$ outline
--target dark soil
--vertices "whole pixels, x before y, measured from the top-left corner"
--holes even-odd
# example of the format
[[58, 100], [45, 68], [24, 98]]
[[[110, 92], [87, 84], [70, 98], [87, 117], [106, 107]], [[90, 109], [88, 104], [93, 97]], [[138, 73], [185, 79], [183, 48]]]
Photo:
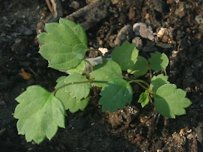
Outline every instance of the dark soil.
[[[203, 4], [202, 0], [114, 0], [104, 0], [100, 1], [101, 5], [94, 5], [93, 9], [88, 9], [94, 0], [83, 1], [79, 0], [62, 0], [56, 18], [51, 17], [45, 1], [41, 0], [0, 0], [0, 152], [7, 152], [76, 152], [139, 152], [143, 151], [150, 152], [203, 152], [203, 73]], [[92, 95], [92, 101], [85, 111], [72, 114], [68, 114], [66, 128], [59, 130], [57, 134], [51, 141], [45, 140], [42, 144], [38, 145], [26, 142], [23, 136], [19, 136], [16, 129], [16, 120], [12, 117], [16, 104], [15, 98], [28, 86], [34, 84], [39, 84], [50, 90], [54, 87], [55, 81], [61, 74], [60, 72], [47, 68], [47, 63], [38, 53], [38, 44], [36, 40], [37, 31], [43, 30], [43, 26], [42, 22], [56, 22], [60, 16], [70, 18], [82, 24], [87, 31], [89, 39], [89, 46], [95, 49], [102, 48], [108, 48], [111, 53], [111, 48], [119, 44], [125, 40], [133, 41], [139, 46], [141, 53], [147, 56], [154, 51], [160, 51], [166, 53], [170, 58], [170, 66], [167, 70], [169, 74], [170, 81], [174, 83], [179, 87], [187, 90], [188, 96], [192, 102], [192, 106], [187, 109], [187, 115], [181, 116], [176, 119], [172, 119], [168, 120], [156, 114], [153, 108], [149, 107], [143, 110], [136, 102], [122, 110], [114, 113], [102, 113], [97, 104], [98, 93], [95, 89]], [[152, 41], [146, 37], [138, 36], [131, 30], [133, 25], [138, 22], [145, 23], [151, 27], [153, 32], [156, 33], [162, 28], [166, 28], [170, 31], [163, 36], [158, 38], [155, 34], [155, 40]], [[87, 10], [77, 14], [83, 7], [87, 7]]]

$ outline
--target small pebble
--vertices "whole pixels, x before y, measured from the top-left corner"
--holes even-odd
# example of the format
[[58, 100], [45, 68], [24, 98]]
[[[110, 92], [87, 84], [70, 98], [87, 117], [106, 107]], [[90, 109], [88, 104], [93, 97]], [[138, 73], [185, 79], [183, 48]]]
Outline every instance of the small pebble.
[[134, 43], [139, 50], [141, 48], [143, 44], [142, 45], [142, 41], [140, 37], [135, 37], [134, 39], [133, 37], [132, 43]]
[[199, 24], [203, 24], [203, 16], [202, 15], [198, 15], [195, 17], [195, 21]]
[[164, 1], [162, 0], [151, 0], [151, 1], [154, 5], [154, 9], [158, 12], [163, 13], [166, 9], [166, 5]]
[[134, 7], [130, 7], [128, 14], [128, 16], [129, 20], [133, 20], [134, 19], [136, 14], [135, 13], [135, 8]]
[[150, 39], [148, 40], [154, 41], [154, 37], [153, 32], [151, 26], [148, 26], [144, 23], [135, 23], [133, 26], [133, 30], [135, 33], [135, 35], [141, 36], [143, 38]]
[[119, 45], [126, 40], [129, 40], [131, 37], [133, 33], [133, 30], [131, 25], [126, 25], [122, 28], [121, 28], [117, 35], [116, 40], [115, 38], [114, 44], [115, 46]]
[[86, 2], [87, 4], [94, 3], [98, 0], [86, 0]]
[[167, 4], [171, 4], [175, 2], [174, 0], [167, 0]]
[[159, 38], [163, 37], [164, 33], [166, 33], [167, 29], [165, 28], [161, 28], [157, 33], [157, 37]]
[[180, 3], [179, 4], [179, 5], [175, 12], [175, 15], [181, 18], [185, 16], [185, 7], [183, 2], [182, 2]]
[[102, 53], [103, 57], [108, 51], [108, 49], [106, 48], [98, 48], [98, 50]]
[[157, 36], [162, 42], [167, 43], [172, 43], [173, 36], [172, 35], [172, 28], [167, 29], [169, 28], [165, 28], [161, 27], [159, 31], [157, 32]]
[[74, 10], [79, 9], [80, 5], [79, 2], [75, 1], [72, 1], [69, 6], [72, 8], [76, 9]]

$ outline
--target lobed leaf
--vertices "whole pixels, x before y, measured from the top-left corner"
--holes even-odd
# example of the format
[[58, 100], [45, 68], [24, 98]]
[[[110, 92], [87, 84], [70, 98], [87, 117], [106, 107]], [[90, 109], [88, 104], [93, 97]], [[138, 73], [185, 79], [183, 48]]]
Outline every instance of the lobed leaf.
[[59, 23], [47, 23], [45, 26], [45, 31], [47, 32], [44, 32], [38, 35], [38, 40], [40, 44], [40, 49], [39, 53], [47, 60], [48, 60], [49, 66], [60, 71], [66, 72], [68, 70], [74, 68], [81, 63], [81, 62], [84, 58], [85, 54], [87, 50], [87, 40], [86, 35], [84, 31], [80, 25], [66, 19], [61, 19], [60, 18]]
[[125, 41], [122, 45], [115, 48], [114, 49], [112, 53], [112, 59], [117, 62], [120, 66], [123, 71], [124, 69], [124, 71], [129, 69], [130, 68], [136, 63], [138, 55], [138, 51], [135, 45], [130, 43], [127, 41]]
[[133, 94], [132, 89], [128, 82], [123, 79], [114, 79], [109, 85], [103, 89], [101, 93], [101, 97], [99, 101], [102, 107], [102, 111], [108, 111], [113, 112], [119, 109], [124, 107], [126, 104], [130, 104], [131, 103]]
[[86, 67], [86, 63], [83, 59], [80, 64], [75, 67], [70, 69], [67, 71], [65, 72], [69, 74], [78, 73], [83, 74], [85, 71]]
[[156, 93], [157, 89], [163, 85], [166, 84], [170, 83], [168, 80], [168, 76], [162, 75], [164, 74], [160, 74], [156, 76], [154, 76], [152, 77], [150, 87], [151, 87], [153, 92]]
[[82, 111], [87, 107], [89, 100], [88, 96], [87, 98], [79, 100], [78, 100], [75, 98], [73, 98], [70, 100], [69, 101], [67, 105], [67, 106], [70, 111], [70, 112], [74, 113], [80, 110]]
[[34, 142], [39, 143], [43, 141], [46, 136], [49, 140], [56, 134], [58, 127], [63, 127], [64, 129], [64, 119], [65, 111], [62, 103], [51, 93], [50, 93], [41, 87], [36, 85], [27, 88], [27, 90], [20, 95], [16, 99], [19, 104], [17, 106], [14, 113], [14, 117], [18, 119], [17, 124], [17, 129], [19, 134], [25, 135], [25, 137], [28, 142], [33, 140]]
[[132, 74], [137, 77], [145, 75], [149, 69], [148, 61], [143, 57], [142, 56], [138, 56], [136, 63], [129, 69], [126, 71], [131, 74]]
[[171, 118], [175, 118], [177, 114], [178, 115], [183, 115], [186, 113], [185, 108], [186, 108], [191, 105], [191, 101], [187, 98], [184, 96], [186, 96], [186, 92], [185, 91], [181, 89], [177, 89], [175, 84], [165, 84], [163, 85], [157, 89], [156, 94], [154, 99], [155, 107], [160, 114], [166, 117]]
[[166, 54], [158, 52], [154, 52], [156, 53], [151, 53], [151, 57], [149, 58], [149, 62], [152, 69], [153, 70], [157, 72], [158, 71], [164, 71], [168, 65], [169, 64], [169, 60], [167, 56], [166, 55]]
[[113, 80], [118, 78], [122, 78], [122, 72], [120, 67], [117, 63], [112, 60], [107, 60], [109, 61], [106, 61], [102, 64], [95, 66], [93, 70], [90, 74], [91, 79], [99, 81], [106, 81], [107, 83], [93, 83], [94, 86], [103, 87], [107, 86], [108, 85], [108, 82], [113, 81]]
[[[69, 98], [76, 98], [76, 100], [80, 100], [87, 97], [88, 96], [90, 91], [90, 86], [91, 88], [89, 81], [88, 83], [88, 79], [84, 76], [78, 73], [74, 73], [72, 74], [71, 74], [65, 78], [62, 78], [58, 80], [56, 87], [57, 90], [56, 95], [60, 100], [61, 98], [61, 96], [67, 94], [69, 95]], [[66, 104], [66, 100], [62, 100], [65, 106]], [[58, 89], [59, 87], [61, 89]]]
[[87, 98], [85, 98], [79, 99], [75, 97], [72, 97], [69, 93], [65, 92], [65, 89], [62, 89], [58, 90], [55, 96], [62, 102], [65, 108], [65, 110], [69, 110], [72, 113], [74, 113], [80, 110], [84, 110], [88, 104], [89, 100], [88, 96]]

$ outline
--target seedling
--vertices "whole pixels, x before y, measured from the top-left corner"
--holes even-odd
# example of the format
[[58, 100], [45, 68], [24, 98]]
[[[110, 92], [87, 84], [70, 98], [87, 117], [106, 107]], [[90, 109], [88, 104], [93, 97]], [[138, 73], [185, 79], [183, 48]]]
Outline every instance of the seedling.
[[[48, 61], [49, 67], [67, 73], [67, 76], [59, 77], [54, 91], [50, 92], [38, 85], [29, 86], [23, 93], [16, 98], [18, 103], [13, 116], [18, 119], [17, 124], [18, 133], [24, 135], [27, 141], [33, 141], [40, 144], [45, 138], [51, 139], [56, 134], [58, 127], [65, 128], [65, 121], [66, 111], [68, 110], [73, 113], [86, 108], [90, 99], [90, 89], [95, 86], [100, 87], [101, 89], [101, 97], [99, 101], [102, 111], [108, 111], [112, 112], [125, 107], [127, 105], [131, 104], [133, 97], [133, 92], [137, 93], [130, 84], [134, 83], [142, 87], [144, 91], [140, 95], [138, 101], [141, 105], [143, 107], [147, 106], [150, 102], [154, 103], [156, 110], [162, 115], [169, 118], [174, 118], [179, 115], [182, 115], [186, 113], [185, 109], [192, 103], [186, 96], [186, 92], [181, 89], [177, 88], [175, 84], [170, 83], [166, 74], [166, 68], [169, 63], [168, 57], [163, 53], [158, 52], [152, 53], [150, 58], [147, 59], [140, 55], [135, 45], [126, 41], [120, 46], [113, 49], [112, 58], [108, 59], [103, 59], [103, 63], [95, 66], [94, 67], [86, 60], [85, 55], [88, 50], [86, 33], [80, 25], [66, 19], [60, 19], [58, 23], [48, 23], [45, 27], [45, 32], [38, 35], [38, 40], [40, 44], [40, 49], [39, 53]], [[141, 79], [150, 71], [153, 75], [146, 80]], [[88, 71], [87, 66], [92, 70]]]

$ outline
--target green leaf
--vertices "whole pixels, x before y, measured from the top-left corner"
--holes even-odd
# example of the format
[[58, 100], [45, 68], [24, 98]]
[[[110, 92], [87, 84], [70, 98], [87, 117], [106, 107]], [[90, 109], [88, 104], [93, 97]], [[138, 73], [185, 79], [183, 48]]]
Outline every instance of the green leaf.
[[101, 93], [101, 97], [99, 101], [102, 107], [102, 111], [108, 111], [112, 112], [124, 107], [126, 104], [130, 104], [132, 100], [132, 95], [133, 95], [131, 86], [130, 86], [128, 82], [122, 79], [115, 79], [115, 80], [111, 82], [108, 86], [103, 89]]
[[[62, 83], [66, 80], [64, 79], [68, 76], [63, 76], [59, 77], [56, 81], [58, 86], [60, 86], [64, 84]], [[61, 84], [58, 84], [59, 83]]]
[[89, 100], [89, 98], [84, 98], [86, 99], [77, 100], [76, 98], [73, 98], [69, 99], [66, 105], [71, 113], [74, 113], [80, 110], [82, 111], [87, 107]]
[[86, 35], [84, 31], [80, 25], [66, 19], [61, 19], [60, 18], [59, 23], [47, 23], [45, 26], [45, 31], [47, 32], [44, 32], [38, 35], [38, 40], [40, 43], [40, 53], [44, 58], [48, 60], [49, 66], [60, 71], [66, 72], [68, 70], [74, 68], [81, 63], [81, 62], [84, 58], [85, 54], [87, 50], [87, 40]]
[[63, 127], [64, 129], [64, 119], [65, 111], [62, 103], [51, 93], [50, 93], [41, 87], [36, 85], [26, 88], [28, 89], [15, 99], [19, 102], [19, 103], [16, 108], [14, 113], [14, 117], [18, 119], [17, 125], [17, 129], [19, 134], [25, 135], [25, 137], [28, 142], [33, 140], [37, 143], [39, 143], [43, 141], [46, 136], [49, 140], [56, 134], [58, 127]]
[[152, 70], [157, 71], [155, 72], [160, 71], [164, 71], [168, 65], [169, 64], [169, 60], [167, 56], [166, 55], [166, 54], [158, 52], [154, 52], [156, 53], [151, 53], [151, 57], [149, 58], [149, 62], [151, 66]]
[[112, 53], [112, 59], [118, 63], [120, 65], [121, 69], [125, 71], [126, 70], [132, 67], [136, 62], [138, 55], [138, 51], [135, 45], [130, 43], [127, 41], [125, 41], [122, 45], [115, 48], [114, 49]]
[[127, 71], [128, 73], [133, 74], [137, 77], [141, 76], [146, 74], [149, 69], [148, 61], [143, 57], [142, 56], [138, 56], [136, 63], [129, 69]]
[[73, 37], [69, 37], [69, 41], [71, 45], [72, 43], [74, 46], [74, 43], [77, 43], [75, 41], [81, 42], [84, 46], [87, 46], [87, 42], [88, 44], [86, 33], [82, 26], [79, 24], [77, 24], [71, 21], [72, 20], [64, 19], [60, 18], [59, 22], [60, 24], [64, 24], [67, 28], [68, 27], [69, 32], [71, 32]]
[[83, 110], [87, 105], [89, 100], [88, 96], [90, 91], [90, 84], [86, 78], [86, 77], [78, 73], [73, 73], [66, 77], [60, 77], [57, 81], [56, 89], [58, 89], [56, 92], [55, 96], [62, 102], [66, 110], [69, 110], [73, 113], [79, 110]]
[[74, 73], [78, 73], [83, 74], [85, 71], [86, 66], [86, 62], [83, 60], [81, 63], [74, 68], [68, 70], [66, 73], [70, 74]]
[[160, 75], [154, 76], [152, 77], [150, 86], [151, 86], [153, 92], [156, 93], [157, 89], [161, 86], [165, 84], [171, 83], [168, 81], [168, 76], [164, 76], [163, 74], [158, 74]]
[[[107, 61], [102, 64], [95, 66], [93, 70], [90, 74], [91, 79], [93, 79], [99, 81], [106, 81], [108, 82], [113, 80], [117, 78], [122, 78], [122, 72], [120, 67], [117, 63], [112, 60], [109, 60]], [[107, 83], [93, 83], [94, 86], [103, 87], [107, 86], [109, 84]]]
[[186, 92], [185, 91], [181, 89], [177, 89], [175, 84], [166, 84], [164, 85], [163, 85], [157, 89], [155, 99], [154, 97], [155, 106], [158, 112], [162, 115], [166, 117], [173, 118], [175, 118], [177, 114], [178, 115], [183, 115], [186, 113], [185, 108], [189, 107], [191, 105], [191, 101], [187, 98], [184, 96], [186, 96]]
[[69, 92], [68, 94], [65, 89], [59, 89], [56, 93], [55, 95], [63, 104], [65, 108], [65, 110], [69, 110], [70, 112], [74, 113], [80, 110], [84, 110], [87, 105], [88, 105], [89, 99], [88, 97], [86, 98], [79, 99], [75, 97], [72, 97]]
[[146, 90], [145, 92], [141, 93], [139, 98], [138, 103], [141, 103], [142, 108], [144, 108], [149, 102], [149, 92]]
[[[87, 97], [88, 96], [90, 91], [90, 86], [91, 88], [89, 81], [88, 83], [88, 79], [84, 76], [78, 73], [74, 73], [72, 74], [71, 74], [65, 78], [64, 78], [59, 81], [58, 79], [58, 82], [56, 86], [56, 89], [58, 89], [56, 93], [56, 98], [57, 96], [60, 100], [60, 96], [67, 94], [71, 97], [69, 98], [77, 98], [75, 99], [80, 100]], [[67, 101], [62, 100], [62, 101], [66, 106], [65, 102]]]
[[88, 97], [86, 98], [79, 99], [75, 97], [73, 97], [68, 93], [64, 91], [66, 90], [62, 89], [59, 89], [61, 90], [58, 90], [55, 96], [62, 102], [65, 108], [65, 110], [68, 110], [73, 113], [78, 111], [79, 110], [84, 110], [87, 105], [89, 101], [89, 98]]

